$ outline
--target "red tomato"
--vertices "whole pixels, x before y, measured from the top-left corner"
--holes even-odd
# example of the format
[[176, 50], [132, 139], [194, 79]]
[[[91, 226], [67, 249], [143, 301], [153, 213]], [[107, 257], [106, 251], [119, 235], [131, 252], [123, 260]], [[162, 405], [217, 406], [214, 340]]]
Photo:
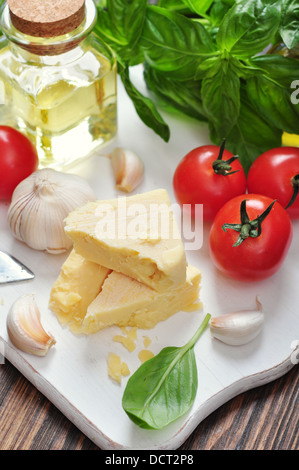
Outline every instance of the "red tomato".
[[295, 190], [295, 199], [291, 206], [286, 209], [291, 218], [299, 218], [299, 195], [297, 197], [299, 185], [299, 148], [295, 147], [279, 147], [267, 151], [260, 155], [252, 164], [248, 173], [247, 180], [248, 193], [259, 193], [278, 200], [285, 209], [291, 200]]
[[[196, 204], [203, 204], [203, 216], [204, 220], [213, 220], [216, 214], [225, 202], [236, 196], [246, 192], [246, 177], [242, 165], [232, 153], [224, 149], [224, 142], [221, 147], [214, 145], [207, 145], [196, 148], [188, 153], [181, 161], [176, 169], [173, 179], [173, 187], [176, 198], [180, 205], [190, 204], [193, 215]], [[228, 168], [220, 169], [223, 165]], [[216, 165], [220, 165], [219, 169]]]
[[[276, 201], [263, 195], [251, 194], [245, 194], [234, 198], [225, 204], [220, 210], [216, 216], [211, 227], [209, 239], [210, 253], [212, 260], [217, 268], [227, 276], [244, 281], [254, 281], [264, 279], [272, 275], [279, 269], [285, 258], [292, 240], [292, 224], [289, 216], [283, 207]], [[239, 230], [241, 222], [241, 205], [245, 206], [245, 217], [243, 211], [242, 222], [242, 233], [252, 235], [242, 240]], [[258, 236], [258, 216], [262, 220], [260, 224], [260, 232]], [[263, 219], [263, 212], [270, 208], [268, 215]], [[231, 223], [235, 229], [226, 226]], [[239, 246], [232, 246], [239, 240]]]
[[1, 177], [0, 190], [0, 199], [10, 199], [15, 188], [19, 183], [37, 169], [38, 165], [38, 156], [35, 147], [27, 137], [15, 129], [7, 126], [0, 126], [0, 173]]

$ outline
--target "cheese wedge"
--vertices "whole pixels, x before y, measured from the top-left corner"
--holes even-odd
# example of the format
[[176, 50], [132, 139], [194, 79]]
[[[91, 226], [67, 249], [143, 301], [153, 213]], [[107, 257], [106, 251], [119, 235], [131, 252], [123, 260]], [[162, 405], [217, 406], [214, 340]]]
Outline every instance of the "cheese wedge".
[[87, 310], [88, 305], [93, 301], [98, 294], [104, 281], [110, 272], [110, 270], [85, 259], [72, 250], [66, 261], [64, 262], [59, 276], [51, 289], [49, 305], [50, 309], [56, 314], [61, 324], [66, 325], [67, 323], [73, 333], [80, 333], [82, 322]]
[[108, 326], [116, 325], [143, 328], [151, 328], [161, 321], [165, 320], [178, 311], [190, 310], [190, 307], [198, 302], [201, 274], [197, 268], [188, 265], [185, 283], [164, 293], [160, 293], [134, 279], [120, 273], [109, 270], [85, 259], [73, 250], [63, 265], [59, 276], [51, 289], [49, 306], [63, 325], [67, 324], [74, 333], [92, 334]]
[[136, 327], [145, 329], [154, 327], [159, 322], [165, 320], [174, 314], [185, 309], [188, 309], [198, 301], [199, 291], [199, 285], [201, 276], [199, 270], [193, 266], [188, 266], [186, 280], [184, 284], [163, 293], [159, 293], [147, 286], [129, 277], [114, 271], [110, 273], [104, 282], [101, 291], [91, 304], [88, 306], [86, 315], [83, 320], [82, 325], [82, 331], [86, 333], [94, 333], [108, 326], [117, 325], [121, 327], [126, 326]]
[[73, 241], [74, 249], [85, 258], [109, 269], [122, 273], [147, 285], [159, 292], [164, 292], [176, 286], [183, 285], [186, 279], [186, 257], [180, 234], [173, 213], [167, 192], [163, 188], [142, 194], [103, 201], [90, 202], [78, 209], [70, 213], [66, 219], [65, 232]]

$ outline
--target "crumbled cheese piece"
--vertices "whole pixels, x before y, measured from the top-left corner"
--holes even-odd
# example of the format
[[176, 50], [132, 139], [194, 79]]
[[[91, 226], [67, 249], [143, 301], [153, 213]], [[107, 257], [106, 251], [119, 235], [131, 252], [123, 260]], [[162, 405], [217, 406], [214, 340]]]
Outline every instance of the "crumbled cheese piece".
[[131, 352], [135, 350], [136, 346], [136, 342], [129, 337], [128, 336], [116, 335], [113, 337], [113, 341], [123, 344], [126, 349]]
[[130, 374], [130, 371], [127, 364], [124, 362], [122, 362], [120, 356], [114, 353], [109, 353], [107, 363], [108, 361], [108, 373], [109, 377], [119, 383], [121, 383], [121, 378], [122, 376], [126, 376]]
[[109, 353], [108, 358], [108, 373], [109, 377], [119, 383], [121, 382], [121, 361], [120, 356], [114, 353]]
[[121, 328], [122, 332], [127, 336], [118, 335], [115, 335], [113, 338], [114, 341], [123, 344], [126, 349], [131, 352], [135, 350], [136, 346], [137, 334], [137, 328], [133, 327], [129, 329], [125, 327]]
[[147, 336], [145, 338], [144, 336], [143, 343], [145, 348], [149, 348], [148, 347], [151, 343], [151, 339]]
[[139, 358], [142, 363], [154, 357], [154, 353], [147, 349], [143, 349], [145, 350], [141, 350], [138, 355]]
[[122, 362], [121, 367], [121, 374], [122, 376], [126, 376], [130, 374], [130, 371], [127, 364], [124, 362]]

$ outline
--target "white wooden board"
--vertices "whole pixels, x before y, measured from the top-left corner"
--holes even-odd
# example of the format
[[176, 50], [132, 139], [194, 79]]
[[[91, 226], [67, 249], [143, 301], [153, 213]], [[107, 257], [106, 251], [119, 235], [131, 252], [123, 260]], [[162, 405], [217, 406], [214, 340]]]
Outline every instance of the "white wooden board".
[[[136, 350], [130, 353], [120, 344], [112, 341], [112, 337], [121, 331], [116, 327], [108, 328], [92, 336], [75, 336], [66, 328], [62, 328], [48, 307], [50, 289], [58, 274], [67, 254], [55, 256], [32, 250], [14, 239], [9, 231], [6, 219], [8, 204], [0, 203], [0, 248], [12, 253], [35, 272], [36, 278], [32, 281], [0, 286], [0, 349], [11, 363], [83, 432], [101, 449], [177, 449], [203, 419], [221, 405], [241, 392], [273, 380], [290, 370], [295, 364], [294, 351], [299, 339], [298, 281], [299, 223], [294, 222], [294, 238], [285, 263], [278, 273], [271, 278], [259, 283], [242, 283], [225, 278], [216, 271], [210, 262], [207, 245], [209, 225], [203, 226], [203, 245], [200, 250], [187, 250], [188, 261], [202, 269], [201, 299], [203, 303], [203, 310], [187, 313], [180, 312], [151, 330], [139, 330]], [[237, 347], [228, 346], [212, 338], [207, 328], [195, 347], [198, 369], [199, 384], [195, 402], [189, 413], [161, 431], [143, 430], [132, 423], [120, 406], [127, 378], [119, 385], [110, 380], [107, 373], [107, 354], [113, 352], [119, 354], [133, 373], [140, 364], [138, 353], [143, 347], [143, 336], [148, 335], [152, 341], [149, 349], [156, 353], [166, 346], [179, 346], [185, 344], [199, 325], [207, 312], [216, 315], [235, 310], [253, 307], [258, 293], [265, 310], [265, 324], [262, 334], [248, 345]], [[143, 158], [146, 168], [144, 181], [136, 192], [142, 192], [162, 187], [167, 189], [173, 202], [172, 175], [180, 159], [194, 147], [209, 143], [208, 127], [178, 115], [163, 113], [171, 128], [171, 141], [166, 144], [140, 121], [130, 101], [119, 82], [119, 130], [117, 138], [105, 151], [120, 146], [134, 150]], [[53, 334], [57, 342], [44, 359], [17, 351], [9, 341], [6, 329], [6, 317], [9, 307], [16, 298], [25, 293], [35, 293], [41, 311], [43, 326]], [[95, 155], [72, 170], [89, 180], [99, 199], [112, 198], [122, 194], [114, 189], [114, 180], [108, 159]], [[145, 91], [141, 68], [137, 67], [133, 73], [134, 80], [140, 91]]]

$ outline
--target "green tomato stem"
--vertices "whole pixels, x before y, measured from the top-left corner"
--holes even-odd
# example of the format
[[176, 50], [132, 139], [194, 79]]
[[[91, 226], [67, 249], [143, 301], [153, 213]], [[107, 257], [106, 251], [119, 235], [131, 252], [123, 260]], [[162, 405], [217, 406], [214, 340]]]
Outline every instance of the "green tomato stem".
[[225, 147], [226, 139], [223, 139], [219, 152], [217, 160], [214, 161], [212, 165], [215, 174], [217, 174], [225, 176], [238, 172], [240, 170], [232, 171], [231, 172], [232, 166], [231, 168], [231, 163], [240, 157], [237, 155], [232, 156], [231, 158], [225, 161], [223, 159], [223, 155]]
[[291, 181], [293, 188], [293, 194], [291, 199], [285, 208], [286, 209], [290, 207], [294, 202], [296, 199], [298, 195], [299, 189], [299, 174], [296, 174], [291, 180]]
[[274, 200], [267, 208], [263, 213], [251, 221], [248, 216], [246, 208], [246, 198], [241, 202], [240, 209], [240, 214], [241, 224], [223, 224], [222, 228], [225, 232], [229, 229], [239, 232], [239, 236], [237, 241], [233, 245], [233, 247], [240, 246], [243, 241], [250, 237], [253, 238], [257, 238], [262, 232], [262, 223], [270, 212], [274, 204], [278, 200]]

